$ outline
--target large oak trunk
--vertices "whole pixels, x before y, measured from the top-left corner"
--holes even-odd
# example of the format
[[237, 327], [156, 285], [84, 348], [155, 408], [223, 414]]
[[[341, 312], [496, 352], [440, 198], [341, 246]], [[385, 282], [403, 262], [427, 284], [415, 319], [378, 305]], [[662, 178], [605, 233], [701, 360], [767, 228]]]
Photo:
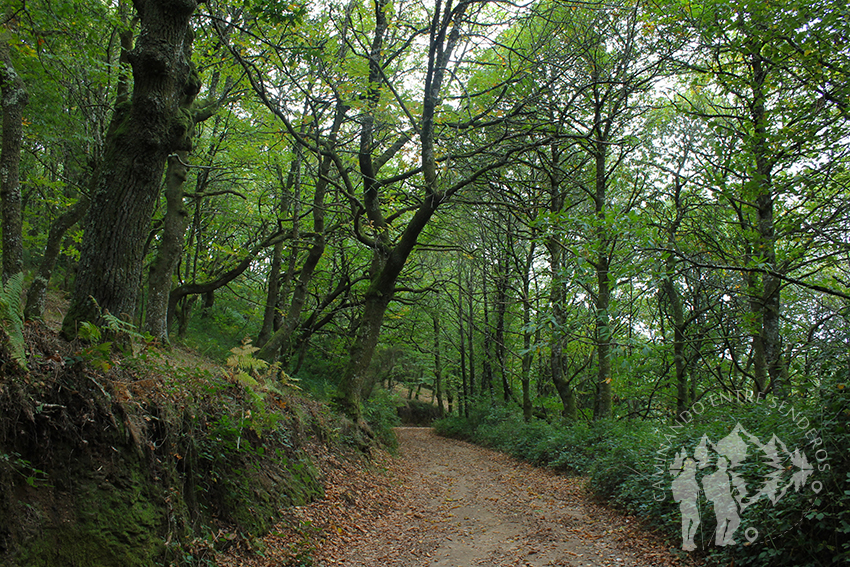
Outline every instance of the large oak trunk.
[[134, 318], [135, 314], [143, 262], [143, 247], [149, 231], [152, 214], [159, 195], [166, 158], [176, 151], [190, 149], [191, 116], [185, 110], [200, 88], [200, 82], [190, 63], [192, 36], [189, 20], [197, 5], [196, 0], [136, 0], [134, 4], [139, 14], [140, 32], [135, 47], [128, 57], [133, 69], [134, 87], [130, 103], [116, 108], [107, 138], [104, 162], [98, 171], [91, 206], [87, 215], [78, 274], [69, 310], [63, 323], [63, 334], [68, 337], [75, 336], [79, 322], [99, 320], [99, 307], [117, 316]]

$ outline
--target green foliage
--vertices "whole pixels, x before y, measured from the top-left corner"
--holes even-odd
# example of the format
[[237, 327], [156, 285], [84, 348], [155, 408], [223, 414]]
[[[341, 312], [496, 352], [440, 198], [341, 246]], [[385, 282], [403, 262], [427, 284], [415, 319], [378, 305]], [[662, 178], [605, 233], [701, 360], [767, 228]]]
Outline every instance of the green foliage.
[[268, 393], [280, 397], [291, 391], [300, 390], [296, 379], [281, 371], [278, 363], [272, 364], [253, 356], [259, 349], [251, 344], [251, 339], [245, 338], [240, 346], [231, 349], [231, 353], [226, 362], [229, 380], [242, 386], [250, 407], [246, 410], [242, 409], [240, 417], [224, 415], [217, 422], [220, 429], [219, 437], [236, 440], [235, 450], [242, 450], [242, 430], [246, 428], [254, 432], [258, 437], [262, 437], [265, 431], [275, 431], [283, 418], [276, 400], [267, 399]]
[[393, 428], [400, 424], [397, 408], [404, 403], [396, 393], [379, 388], [372, 397], [364, 403], [363, 410], [364, 418], [382, 444], [392, 450], [396, 450], [398, 443]]
[[20, 454], [16, 452], [10, 453], [0, 453], [0, 465], [5, 465], [9, 467], [19, 475], [23, 477], [28, 485], [35, 488], [46, 484], [48, 476], [46, 472], [34, 467], [30, 461], [22, 458]]
[[296, 384], [299, 380], [288, 375], [281, 370], [278, 363], [270, 364], [266, 361], [252, 356], [261, 349], [251, 345], [251, 339], [246, 337], [242, 342], [241, 346], [230, 349], [231, 355], [227, 358], [226, 365], [230, 370], [230, 378], [258, 392], [271, 391], [281, 394], [286, 390], [300, 390], [300, 387]]
[[20, 369], [27, 370], [26, 347], [23, 332], [24, 327], [23, 316], [23, 306], [21, 300], [23, 288], [23, 273], [18, 273], [11, 276], [5, 285], [0, 285], [0, 331], [4, 331], [9, 347], [9, 353]]
[[112, 358], [113, 348], [132, 358], [136, 358], [145, 351], [153, 339], [149, 334], [141, 334], [133, 324], [116, 317], [106, 310], [102, 310], [92, 298], [103, 322], [100, 326], [88, 321], [80, 322], [78, 330], [78, 338], [82, 341], [89, 344], [78, 352], [71, 360], [82, 360], [102, 372], [107, 372], [111, 369], [113, 364]]

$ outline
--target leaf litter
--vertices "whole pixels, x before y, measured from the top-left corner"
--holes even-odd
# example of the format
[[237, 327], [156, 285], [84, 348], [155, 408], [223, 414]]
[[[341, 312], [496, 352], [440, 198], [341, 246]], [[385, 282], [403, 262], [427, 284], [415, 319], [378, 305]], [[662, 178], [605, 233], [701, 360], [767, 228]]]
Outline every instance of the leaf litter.
[[320, 566], [469, 567], [477, 565], [515, 567], [569, 566], [580, 567], [687, 567], [699, 565], [698, 560], [676, 549], [674, 544], [646, 529], [637, 518], [626, 516], [593, 500], [584, 478], [565, 476], [465, 442], [438, 437], [430, 428], [398, 428], [400, 456], [375, 451], [370, 459], [324, 453], [317, 455], [325, 474], [325, 497], [308, 505], [291, 508], [270, 534], [260, 540], [239, 542], [217, 557], [217, 564], [224, 567]]

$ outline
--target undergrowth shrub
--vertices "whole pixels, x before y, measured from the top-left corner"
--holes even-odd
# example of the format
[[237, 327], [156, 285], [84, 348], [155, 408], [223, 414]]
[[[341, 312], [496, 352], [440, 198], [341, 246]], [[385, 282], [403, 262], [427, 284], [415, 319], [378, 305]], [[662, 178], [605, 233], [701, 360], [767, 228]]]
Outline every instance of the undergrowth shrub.
[[375, 394], [364, 403], [363, 409], [364, 417], [375, 435], [382, 444], [391, 450], [396, 450], [398, 443], [393, 428], [400, 424], [397, 408], [403, 403], [397, 394], [380, 388], [376, 390]]

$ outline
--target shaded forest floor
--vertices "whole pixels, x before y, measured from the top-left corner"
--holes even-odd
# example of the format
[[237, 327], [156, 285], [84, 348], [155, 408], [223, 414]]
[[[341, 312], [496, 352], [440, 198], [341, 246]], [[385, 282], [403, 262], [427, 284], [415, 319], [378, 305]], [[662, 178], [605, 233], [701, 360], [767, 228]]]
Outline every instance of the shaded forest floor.
[[217, 559], [218, 564], [225, 567], [303, 565], [470, 567], [475, 565], [498, 566], [650, 566], [697, 565], [695, 561], [641, 527], [636, 519], [623, 516], [593, 501], [582, 479], [558, 475], [468, 443], [439, 437], [427, 428], [398, 428], [400, 457], [380, 455], [374, 464], [334, 461], [326, 462], [326, 498], [308, 505], [294, 508], [270, 535], [250, 546], [238, 544]]

